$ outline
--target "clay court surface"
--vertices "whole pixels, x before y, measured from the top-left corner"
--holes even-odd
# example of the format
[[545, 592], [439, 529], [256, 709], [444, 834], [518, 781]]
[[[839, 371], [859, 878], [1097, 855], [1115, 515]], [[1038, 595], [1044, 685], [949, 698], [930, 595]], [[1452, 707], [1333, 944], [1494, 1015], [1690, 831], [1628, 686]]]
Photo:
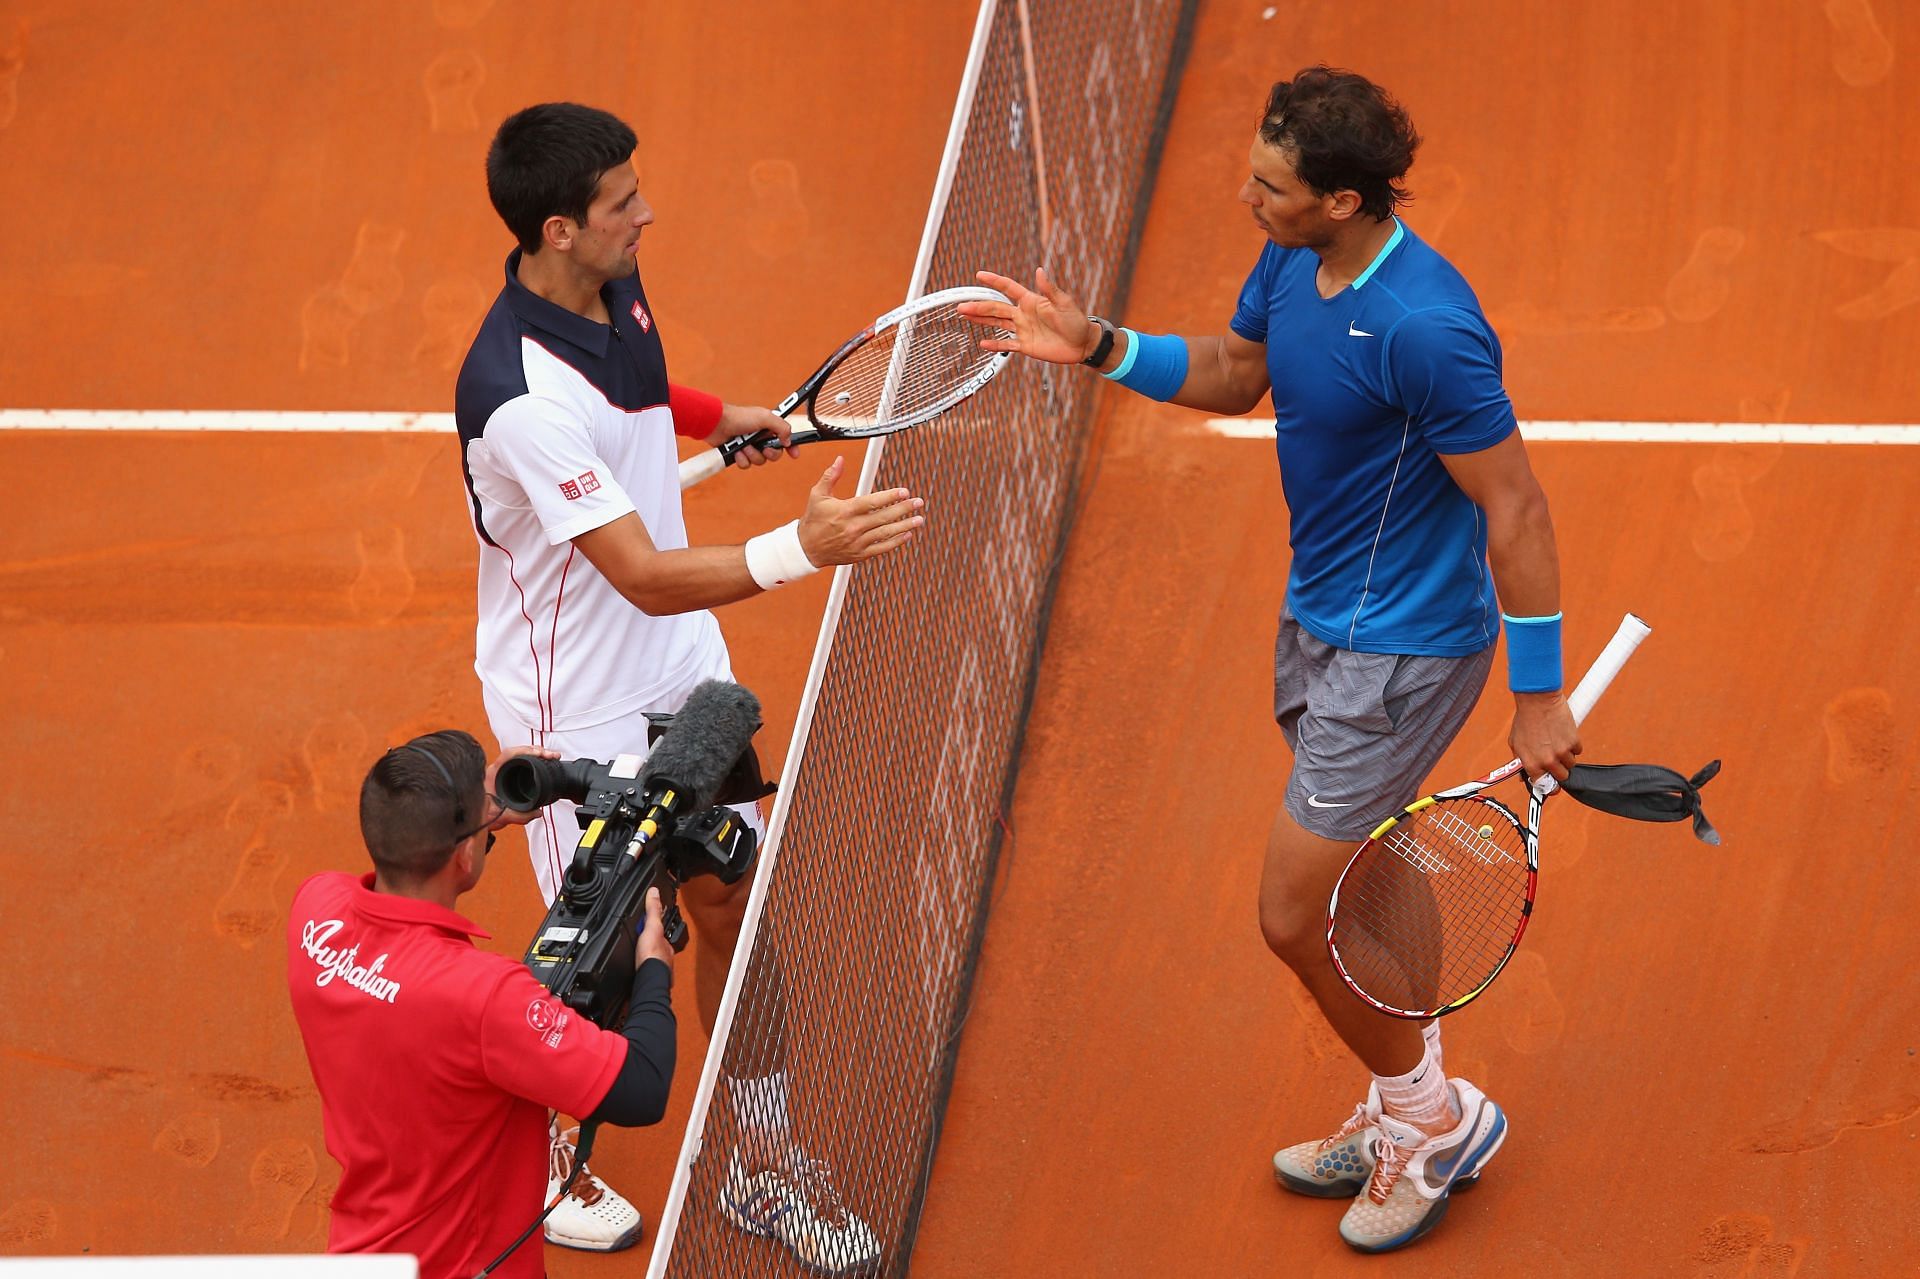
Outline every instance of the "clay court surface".
[[[1726, 765], [1705, 799], [1727, 843], [1550, 806], [1537, 915], [1510, 974], [1447, 1028], [1447, 1064], [1501, 1100], [1513, 1131], [1483, 1184], [1406, 1258], [1358, 1259], [1334, 1235], [1338, 1206], [1282, 1195], [1268, 1176], [1272, 1149], [1337, 1126], [1365, 1083], [1261, 945], [1253, 907], [1260, 853], [1288, 760], [1268, 713], [1272, 627], [1285, 579], [1285, 517], [1269, 448], [1206, 433], [1200, 416], [1114, 392], [1105, 406], [1051, 621], [996, 901], [914, 1262], [916, 1276], [1449, 1274], [1787, 1276], [1912, 1274], [1920, 1235], [1920, 1008], [1914, 918], [1920, 449], [1870, 446], [1537, 443], [1531, 453], [1554, 506], [1574, 668], [1634, 609], [1656, 630], [1587, 727], [1589, 760]], [[898, 301], [909, 273], [973, 20], [971, 4], [887, 5], [831, 15], [812, 3], [574, 7], [555, 28], [487, 0], [300, 8], [30, 0], [0, 8], [0, 218], [10, 246], [0, 327], [0, 408], [449, 411], [453, 374], [510, 247], [485, 202], [480, 163], [493, 124], [527, 102], [569, 96], [633, 120], [642, 185], [658, 214], [640, 256], [676, 379], [771, 403], [852, 325]], [[474, 550], [451, 440], [430, 435], [0, 432], [0, 791], [7, 809], [0, 1253], [318, 1251], [336, 1173], [285, 994], [281, 930], [293, 889], [310, 872], [362, 865], [352, 799], [371, 759], [419, 730], [486, 726], [471, 668]], [[1912, 163], [1920, 9], [1886, 0], [1621, 5], [1256, 3], [1203, 4], [1127, 311], [1152, 331], [1220, 332], [1259, 242], [1234, 194], [1266, 85], [1312, 60], [1354, 66], [1395, 89], [1425, 134], [1408, 222], [1465, 270], [1505, 342], [1508, 383], [1522, 419], [1920, 423], [1920, 180]], [[827, 587], [824, 576], [722, 613], [738, 676], [767, 703], [763, 757], [782, 757]], [[684, 1067], [666, 1126], [602, 1135], [595, 1167], [654, 1219], [664, 1196], [702, 1044], [687, 979], [680, 983]], [[688, 503], [695, 539], [736, 542], [798, 512], [818, 457], [702, 487]], [[541, 912], [512, 835], [468, 911], [517, 954]], [[1491, 692], [1439, 770], [1444, 784], [1504, 759], [1505, 696]], [[647, 1246], [616, 1261], [547, 1250], [555, 1277], [635, 1273]]]

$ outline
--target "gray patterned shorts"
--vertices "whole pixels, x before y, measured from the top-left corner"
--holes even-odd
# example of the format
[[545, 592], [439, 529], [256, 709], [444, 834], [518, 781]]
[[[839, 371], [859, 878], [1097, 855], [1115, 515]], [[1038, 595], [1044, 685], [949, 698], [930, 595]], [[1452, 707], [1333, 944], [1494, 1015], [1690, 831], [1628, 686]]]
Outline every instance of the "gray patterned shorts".
[[1421, 784], [1463, 726], [1485, 686], [1495, 648], [1465, 657], [1377, 654], [1335, 648], [1312, 636], [1282, 607], [1275, 654], [1275, 717], [1296, 758], [1283, 798], [1287, 811], [1305, 830], [1322, 837], [1360, 842], [1379, 824], [1419, 796]]

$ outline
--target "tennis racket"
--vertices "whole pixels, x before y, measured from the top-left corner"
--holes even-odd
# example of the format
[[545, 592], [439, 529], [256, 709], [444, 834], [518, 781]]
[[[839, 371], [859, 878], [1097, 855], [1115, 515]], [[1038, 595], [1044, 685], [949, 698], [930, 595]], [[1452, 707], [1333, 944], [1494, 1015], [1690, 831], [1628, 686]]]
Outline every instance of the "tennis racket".
[[[884, 315], [847, 341], [773, 411], [784, 418], [803, 408], [808, 427], [792, 432], [792, 446], [820, 440], [858, 439], [889, 434], [930, 421], [955, 407], [985, 385], [1007, 362], [1010, 353], [981, 350], [979, 327], [955, 309], [962, 302], [1009, 302], [998, 290], [968, 285], [930, 293]], [[776, 439], [769, 431], [734, 439], [681, 463], [679, 484], [683, 490], [724, 471], [744, 447], [764, 447]]]
[[[1535, 898], [1542, 805], [1557, 784], [1550, 775], [1531, 780], [1525, 824], [1506, 803], [1485, 792], [1522, 771], [1517, 758], [1477, 780], [1420, 799], [1373, 830], [1344, 868], [1329, 904], [1327, 940], [1336, 970], [1349, 988], [1370, 1006], [1396, 1017], [1424, 1019], [1456, 1011], [1480, 995], [1507, 964], [1525, 932]], [[1579, 725], [1651, 629], [1630, 613], [1568, 699], [1574, 722]]]

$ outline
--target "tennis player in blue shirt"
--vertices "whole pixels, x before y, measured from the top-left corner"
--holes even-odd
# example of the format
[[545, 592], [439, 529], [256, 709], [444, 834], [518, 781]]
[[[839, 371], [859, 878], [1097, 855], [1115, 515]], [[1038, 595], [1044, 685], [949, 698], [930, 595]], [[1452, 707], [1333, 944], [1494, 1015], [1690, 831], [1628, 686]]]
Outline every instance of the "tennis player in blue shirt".
[[1223, 336], [1175, 337], [1114, 328], [1038, 272], [1033, 288], [985, 271], [979, 277], [1012, 301], [970, 305], [973, 318], [1014, 329], [1014, 339], [982, 343], [1057, 364], [1082, 363], [1140, 394], [1217, 414], [1247, 414], [1270, 394], [1293, 553], [1275, 649], [1275, 713], [1296, 760], [1267, 847], [1259, 905], [1263, 935], [1373, 1077], [1366, 1099], [1333, 1135], [1279, 1150], [1273, 1164], [1281, 1185], [1312, 1197], [1353, 1198], [1339, 1232], [1357, 1250], [1381, 1253], [1410, 1243], [1439, 1223], [1452, 1190], [1477, 1179], [1507, 1131], [1502, 1110], [1471, 1082], [1444, 1074], [1438, 1023], [1419, 1026], [1374, 1011], [1343, 988], [1325, 946], [1326, 904], [1345, 862], [1374, 826], [1409, 803], [1480, 697], [1504, 620], [1514, 712], [1511, 745], [1530, 773], [1564, 778], [1580, 744], [1561, 689], [1559, 567], [1547, 502], [1532, 472], [1502, 380], [1500, 344], [1463, 276], [1394, 216], [1419, 139], [1405, 111], [1379, 87], [1352, 73], [1316, 66], [1272, 87], [1238, 196], [1266, 238]]

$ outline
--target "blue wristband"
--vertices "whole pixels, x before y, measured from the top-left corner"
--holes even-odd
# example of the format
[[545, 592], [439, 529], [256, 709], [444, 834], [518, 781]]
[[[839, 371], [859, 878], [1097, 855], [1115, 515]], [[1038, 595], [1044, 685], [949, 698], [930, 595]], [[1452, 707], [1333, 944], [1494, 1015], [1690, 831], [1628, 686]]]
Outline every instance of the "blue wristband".
[[1176, 395], [1187, 378], [1189, 359], [1186, 342], [1178, 336], [1141, 334], [1129, 328], [1125, 328], [1129, 340], [1126, 353], [1115, 369], [1101, 373], [1105, 377], [1148, 397], [1163, 402]]
[[1525, 693], [1551, 692], [1560, 689], [1563, 683], [1561, 634], [1563, 613], [1542, 617], [1515, 617], [1503, 613], [1508, 644], [1509, 689], [1514, 692]]

